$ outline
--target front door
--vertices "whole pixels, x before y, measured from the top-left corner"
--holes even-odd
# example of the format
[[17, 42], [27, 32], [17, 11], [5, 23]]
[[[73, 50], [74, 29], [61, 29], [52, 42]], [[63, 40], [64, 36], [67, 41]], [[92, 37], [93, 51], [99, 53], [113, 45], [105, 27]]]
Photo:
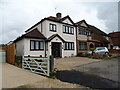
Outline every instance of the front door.
[[61, 43], [56, 42], [52, 42], [52, 54], [54, 58], [61, 57]]

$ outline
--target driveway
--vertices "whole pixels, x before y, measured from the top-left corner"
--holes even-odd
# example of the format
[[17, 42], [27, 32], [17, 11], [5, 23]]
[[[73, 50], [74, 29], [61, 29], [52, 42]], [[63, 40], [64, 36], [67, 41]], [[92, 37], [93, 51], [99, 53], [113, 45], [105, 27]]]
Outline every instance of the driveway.
[[2, 81], [2, 89], [3, 88], [13, 88], [23, 85], [38, 82], [36, 81], [41, 81], [47, 79], [47, 78], [37, 74], [32, 73], [28, 71], [22, 70], [22, 69], [12, 65], [6, 63], [0, 64], [0, 68], [2, 64], [2, 80], [1, 79], [0, 81]]
[[61, 71], [57, 73], [57, 78], [62, 81], [71, 83], [75, 83], [81, 85], [92, 88], [117, 88], [119, 84], [118, 81], [118, 63], [120, 58], [116, 58], [112, 60], [101, 60], [97, 62], [88, 63], [81, 65], [75, 66], [70, 70], [61, 70]]

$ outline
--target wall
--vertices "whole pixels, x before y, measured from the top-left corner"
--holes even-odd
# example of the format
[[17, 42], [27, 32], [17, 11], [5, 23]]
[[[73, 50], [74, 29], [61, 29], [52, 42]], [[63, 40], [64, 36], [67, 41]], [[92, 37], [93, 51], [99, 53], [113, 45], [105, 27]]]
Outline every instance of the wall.
[[77, 38], [77, 40], [82, 40], [87, 41], [87, 38], [89, 38], [85, 35], [78, 35]]
[[16, 43], [16, 56], [23, 56], [24, 54], [24, 39], [21, 40], [17, 42]]
[[[24, 39], [24, 56], [28, 56], [29, 55], [34, 56], [38, 56], [42, 55], [42, 57], [45, 57], [45, 48], [44, 49], [44, 50], [39, 51], [41, 50], [35, 51], [30, 51], [30, 40], [41, 40], [39, 39], [26, 39], [28, 38]], [[44, 46], [45, 47], [45, 43]]]

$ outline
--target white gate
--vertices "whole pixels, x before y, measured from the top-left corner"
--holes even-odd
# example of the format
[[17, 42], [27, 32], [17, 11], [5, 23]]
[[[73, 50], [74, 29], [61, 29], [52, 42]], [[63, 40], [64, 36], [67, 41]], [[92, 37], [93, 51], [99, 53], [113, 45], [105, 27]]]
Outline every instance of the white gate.
[[48, 57], [43, 57], [45, 58], [41, 57], [34, 57], [28, 56], [24, 56], [22, 62], [22, 68], [26, 70], [28, 70], [35, 73], [44, 75], [49, 76], [50, 76], [50, 58]]

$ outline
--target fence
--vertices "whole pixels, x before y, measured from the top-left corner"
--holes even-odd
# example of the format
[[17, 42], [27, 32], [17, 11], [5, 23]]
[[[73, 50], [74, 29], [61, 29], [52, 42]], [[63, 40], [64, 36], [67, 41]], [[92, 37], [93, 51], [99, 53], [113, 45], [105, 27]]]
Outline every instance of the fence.
[[43, 57], [45, 58], [41, 57], [38, 57], [24, 56], [22, 62], [22, 68], [26, 70], [28, 70], [35, 73], [47, 76], [50, 76], [50, 72], [51, 72], [53, 68], [53, 64], [50, 63], [53, 63], [53, 59], [50, 57]]
[[3, 50], [6, 50], [6, 62], [11, 64], [15, 64], [14, 60], [15, 62], [15, 43], [12, 43], [12, 44], [5, 46], [2, 47]]

